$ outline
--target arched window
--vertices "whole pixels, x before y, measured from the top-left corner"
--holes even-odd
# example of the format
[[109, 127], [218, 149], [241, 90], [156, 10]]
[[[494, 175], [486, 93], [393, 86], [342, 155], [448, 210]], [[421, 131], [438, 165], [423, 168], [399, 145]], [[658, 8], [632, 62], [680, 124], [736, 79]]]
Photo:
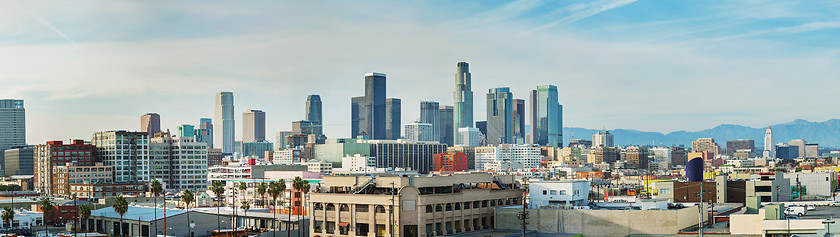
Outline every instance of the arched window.
[[433, 212], [433, 208], [432, 205], [426, 205], [426, 213], [431, 213]]
[[460, 203], [455, 203], [455, 204], [454, 206], [455, 210], [461, 210], [461, 203], [459, 202]]
[[378, 213], [386, 213], [386, 209], [382, 205], [378, 205], [377, 207], [376, 205], [375, 212]]
[[315, 210], [323, 210], [323, 205], [320, 203], [315, 203]]
[[447, 203], [445, 207], [446, 209], [446, 211], [452, 211], [452, 205], [451, 203]]
[[327, 211], [335, 211], [335, 205], [331, 203], [329, 203], [328, 205], [327, 203], [326, 210]]
[[440, 212], [443, 211], [442, 205], [438, 204], [437, 203], [435, 210], [436, 212]]
[[348, 205], [346, 204], [341, 204], [340, 207], [339, 211], [348, 211], [350, 210]]

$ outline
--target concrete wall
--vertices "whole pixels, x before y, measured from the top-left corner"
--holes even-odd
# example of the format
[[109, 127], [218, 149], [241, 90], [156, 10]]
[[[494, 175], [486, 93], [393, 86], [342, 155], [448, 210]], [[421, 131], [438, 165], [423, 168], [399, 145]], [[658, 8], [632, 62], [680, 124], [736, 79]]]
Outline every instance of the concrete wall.
[[[528, 221], [528, 230], [536, 230], [540, 232], [569, 233], [581, 233], [585, 236], [624, 236], [632, 234], [675, 234], [681, 229], [698, 224], [699, 215], [698, 206], [675, 210], [569, 210], [547, 209], [529, 209], [530, 217]], [[521, 229], [520, 222], [517, 218], [517, 214], [522, 209], [510, 208], [496, 208], [496, 229]]]

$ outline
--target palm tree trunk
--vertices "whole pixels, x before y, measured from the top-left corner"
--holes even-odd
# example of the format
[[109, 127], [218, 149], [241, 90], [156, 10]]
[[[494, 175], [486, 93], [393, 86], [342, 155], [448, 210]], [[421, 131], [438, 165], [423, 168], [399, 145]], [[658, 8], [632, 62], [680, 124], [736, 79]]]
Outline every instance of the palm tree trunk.
[[155, 196], [153, 197], [154, 201], [154, 221], [155, 228], [154, 235], [157, 235], [158, 231], [157, 224], [156, 219], [157, 221], [157, 215], [156, 217], [157, 211], [156, 213], [157, 205], [157, 196]]
[[123, 220], [123, 215], [119, 215], [122, 217], [120, 217], [119, 228], [120, 232], [120, 236], [124, 236], [123, 223], [122, 224]]
[[[276, 220], [277, 222], [276, 214], [276, 210], [273, 212], [272, 227], [272, 229], [276, 228]], [[276, 209], [276, 200], [275, 198], [273, 202], [275, 209]], [[276, 230], [273, 231], [273, 236], [276, 237]], [[272, 195], [274, 195], [273, 193]]]
[[290, 198], [288, 208], [288, 220], [286, 225], [287, 229], [287, 237], [290, 237], [291, 218], [292, 212], [292, 204], [294, 200], [293, 193], [290, 189]]
[[164, 210], [163, 212], [164, 216], [163, 220], [164, 224], [164, 229], [163, 234], [164, 232], [164, 236], [167, 236], [167, 222], [166, 203], [164, 199]]

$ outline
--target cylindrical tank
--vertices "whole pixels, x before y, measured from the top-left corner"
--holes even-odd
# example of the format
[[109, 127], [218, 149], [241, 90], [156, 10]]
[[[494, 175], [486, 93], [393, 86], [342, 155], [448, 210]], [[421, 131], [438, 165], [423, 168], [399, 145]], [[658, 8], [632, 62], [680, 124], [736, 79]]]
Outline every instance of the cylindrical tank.
[[692, 159], [686, 164], [685, 168], [686, 180], [689, 182], [698, 182], [703, 180], [703, 171], [704, 163], [702, 158], [698, 157]]

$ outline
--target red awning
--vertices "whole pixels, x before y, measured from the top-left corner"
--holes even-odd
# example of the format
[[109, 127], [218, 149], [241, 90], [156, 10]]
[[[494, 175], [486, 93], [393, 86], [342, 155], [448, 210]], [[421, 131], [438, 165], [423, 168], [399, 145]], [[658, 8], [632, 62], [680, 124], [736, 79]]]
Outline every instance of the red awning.
[[350, 225], [350, 223], [348, 222], [339, 222], [338, 225], [340, 227], [346, 227]]

